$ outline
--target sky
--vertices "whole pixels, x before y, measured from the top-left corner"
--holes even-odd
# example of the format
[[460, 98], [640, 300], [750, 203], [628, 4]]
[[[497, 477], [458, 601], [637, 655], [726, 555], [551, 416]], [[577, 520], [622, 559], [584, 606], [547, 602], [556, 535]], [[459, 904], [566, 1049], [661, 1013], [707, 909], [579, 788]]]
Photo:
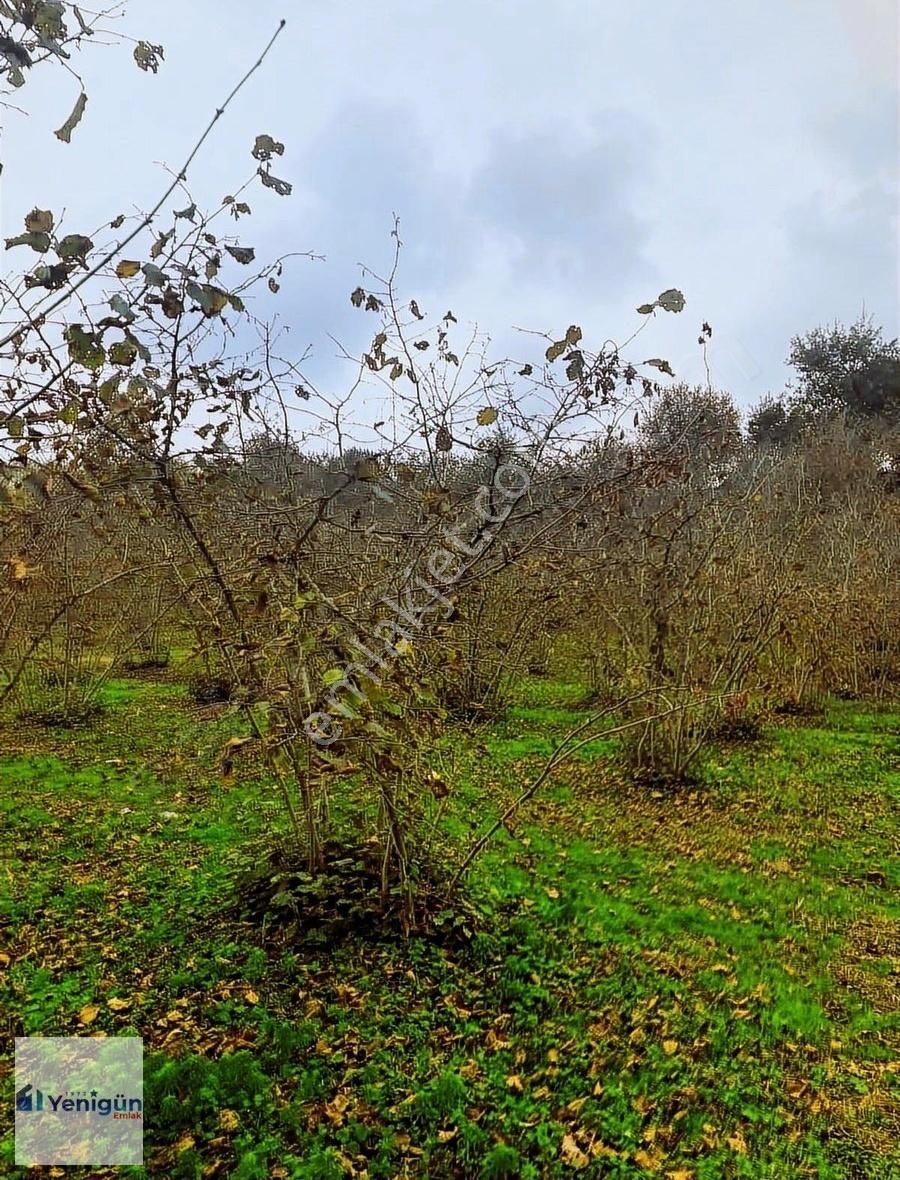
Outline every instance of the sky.
[[681, 288], [688, 302], [681, 316], [658, 314], [626, 353], [633, 361], [664, 355], [682, 380], [706, 380], [697, 338], [702, 321], [712, 324], [711, 379], [745, 407], [785, 387], [790, 337], [835, 319], [850, 323], [865, 308], [892, 338], [900, 331], [898, 304], [898, 7], [893, 0], [756, 0], [752, 4], [607, 0], [489, 0], [287, 3], [283, 0], [130, 0], [119, 32], [163, 44], [166, 56], [157, 76], [138, 71], [127, 44], [90, 49], [81, 63], [89, 104], [69, 146], [52, 137], [78, 96], [78, 83], [60, 70], [36, 71], [19, 99], [29, 113], [6, 112], [0, 216], [4, 237], [21, 232], [23, 216], [34, 206], [64, 211], [67, 230], [80, 232], [154, 202], [218, 106], [285, 16], [287, 28], [207, 141], [190, 175], [198, 206], [217, 201], [253, 173], [250, 147], [263, 131], [286, 145], [273, 170], [294, 187], [285, 199], [255, 183], [246, 198], [255, 212], [240, 235], [259, 257], [312, 250], [325, 261], [293, 260], [277, 297], [253, 307], [290, 327], [283, 349], [298, 357], [310, 347], [312, 372], [321, 386], [339, 389], [353, 377], [338, 345], [357, 356], [371, 338], [373, 321], [350, 306], [349, 295], [362, 279], [361, 264], [383, 274], [391, 267], [393, 215], [400, 217], [400, 290], [430, 313], [446, 311], [490, 334], [497, 354], [533, 358], [536, 338], [519, 329], [562, 334], [571, 322], [583, 326], [586, 344], [626, 340], [642, 322], [635, 309], [669, 287]]

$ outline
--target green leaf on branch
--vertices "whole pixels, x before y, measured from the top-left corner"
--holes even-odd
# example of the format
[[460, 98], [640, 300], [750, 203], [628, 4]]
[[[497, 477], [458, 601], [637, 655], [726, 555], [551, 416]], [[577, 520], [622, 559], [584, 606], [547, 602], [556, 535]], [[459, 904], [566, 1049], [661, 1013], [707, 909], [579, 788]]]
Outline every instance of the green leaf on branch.
[[269, 134], [261, 134], [256, 137], [252, 153], [253, 157], [258, 160], [264, 162], [272, 159], [274, 155], [284, 155], [284, 144], [274, 140]]
[[118, 392], [120, 377], [116, 375], [109, 378], [100, 385], [98, 391], [98, 395], [103, 404], [109, 406], [115, 398]]
[[566, 358], [567, 362], [566, 373], [567, 379], [571, 381], [578, 381], [582, 379], [584, 375], [585, 367], [583, 353], [576, 349], [571, 352]]
[[195, 283], [189, 283], [187, 287], [187, 295], [198, 304], [207, 318], [211, 318], [220, 315], [229, 302], [228, 295], [220, 289], [209, 284], [199, 285]]
[[242, 265], [248, 265], [254, 261], [255, 257], [255, 250], [252, 248], [226, 245], [225, 249], [236, 261]]
[[681, 291], [677, 289], [667, 289], [658, 296], [657, 304], [667, 311], [675, 313], [681, 312], [685, 305], [685, 298]]
[[272, 188], [279, 196], [289, 196], [292, 192], [292, 184], [276, 177], [267, 170], [260, 167], [258, 171], [264, 187]]
[[660, 358], [650, 358], [643, 363], [650, 366], [651, 366], [668, 375], [674, 377], [675, 375], [668, 361]]
[[148, 285], [156, 287], [163, 287], [167, 280], [164, 271], [154, 264], [150, 263], [145, 263], [141, 269], [144, 275]]
[[6, 249], [11, 249], [17, 246], [26, 245], [36, 252], [43, 253], [47, 251], [50, 247], [50, 237], [48, 233], [44, 232], [29, 232], [14, 237], [5, 239], [5, 245]]
[[78, 418], [79, 406], [77, 399], [71, 399], [57, 416], [57, 420], [67, 425], [71, 426], [75, 424]]
[[137, 343], [132, 339], [125, 339], [112, 345], [108, 354], [108, 358], [111, 363], [127, 367], [134, 363], [138, 353]]
[[53, 266], [41, 265], [35, 268], [34, 273], [24, 276], [24, 284], [27, 289], [40, 286], [50, 290], [58, 289], [64, 285], [68, 278], [68, 270], [62, 262]]
[[87, 254], [93, 249], [94, 243], [89, 237], [78, 234], [71, 234], [63, 238], [56, 246], [56, 251], [60, 258], [65, 260], [74, 259], [85, 262]]
[[119, 317], [127, 322], [133, 322], [136, 317], [127, 302], [121, 295], [117, 294], [108, 302], [110, 307]]
[[164, 58], [164, 51], [162, 45], [157, 45], [141, 40], [136, 46], [133, 52], [135, 62], [142, 71], [147, 72], [157, 73], [161, 62]]
[[160, 233], [150, 249], [150, 255], [151, 259], [156, 259], [162, 254], [167, 244], [174, 235], [175, 231], [174, 227], [164, 233]]
[[39, 34], [48, 39], [63, 39], [66, 35], [67, 31], [64, 19], [64, 6], [61, 0], [41, 0], [36, 4], [27, 5], [32, 10], [30, 23]]
[[106, 358], [106, 353], [98, 336], [93, 333], [88, 333], [79, 325], [71, 325], [64, 331], [64, 338], [68, 346], [69, 355], [72, 361], [92, 371], [98, 370], [103, 364]]

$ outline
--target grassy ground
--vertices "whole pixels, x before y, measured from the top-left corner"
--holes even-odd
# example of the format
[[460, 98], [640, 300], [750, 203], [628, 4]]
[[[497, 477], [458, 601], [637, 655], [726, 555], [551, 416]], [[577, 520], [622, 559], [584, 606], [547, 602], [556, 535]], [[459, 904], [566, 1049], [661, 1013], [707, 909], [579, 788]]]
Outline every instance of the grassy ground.
[[[515, 828], [496, 841], [471, 877], [470, 891], [483, 916], [471, 945], [452, 950], [421, 940], [290, 944], [227, 913], [235, 874], [283, 824], [276, 796], [247, 762], [227, 786], [218, 779], [216, 761], [235, 719], [190, 709], [178, 684], [132, 680], [106, 686], [107, 710], [96, 723], [71, 731], [8, 727], [0, 732], [0, 821], [6, 862], [0, 892], [0, 962], [5, 1029], [19, 1035], [132, 1034], [145, 1038], [146, 1169], [124, 1169], [134, 1176], [268, 1178], [618, 1177], [896, 1180], [900, 1175], [900, 715], [837, 702], [820, 721], [770, 730], [760, 744], [716, 752], [701, 788], [675, 797], [633, 788], [617, 773], [610, 746], [599, 741], [556, 777]], [[455, 793], [450, 834], [468, 835], [471, 815], [493, 813], [540, 764], [552, 741], [578, 719], [576, 688], [534, 683], [527, 700], [490, 729], [448, 742], [443, 756]], [[15, 1177], [11, 1130], [0, 1145], [0, 1169]], [[12, 1089], [7, 1053], [4, 1099]]]

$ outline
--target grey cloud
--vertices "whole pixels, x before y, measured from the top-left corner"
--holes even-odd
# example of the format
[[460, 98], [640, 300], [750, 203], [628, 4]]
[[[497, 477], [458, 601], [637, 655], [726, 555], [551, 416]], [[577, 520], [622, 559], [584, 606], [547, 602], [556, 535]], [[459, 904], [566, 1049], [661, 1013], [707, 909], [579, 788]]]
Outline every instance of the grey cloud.
[[589, 136], [573, 135], [562, 123], [556, 130], [494, 135], [487, 161], [474, 178], [468, 200], [469, 213], [506, 248], [514, 277], [527, 283], [558, 283], [588, 286], [597, 294], [620, 290], [623, 280], [650, 271], [643, 253], [649, 226], [635, 211], [640, 191], [648, 176], [648, 145], [654, 138], [649, 129], [621, 112], [611, 111], [597, 116]]

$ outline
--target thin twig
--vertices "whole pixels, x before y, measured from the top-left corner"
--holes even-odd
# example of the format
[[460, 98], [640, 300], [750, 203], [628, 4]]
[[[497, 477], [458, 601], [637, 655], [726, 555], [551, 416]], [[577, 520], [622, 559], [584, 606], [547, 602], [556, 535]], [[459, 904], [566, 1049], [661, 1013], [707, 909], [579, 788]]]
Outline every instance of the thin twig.
[[[65, 303], [68, 299], [121, 253], [142, 231], [148, 227], [177, 187], [186, 180], [188, 170], [215, 126], [233, 100], [249, 79], [263, 63], [279, 35], [287, 23], [283, 18], [260, 56], [235, 86], [222, 104], [216, 111], [177, 175], [148, 214], [144, 216], [130, 233], [110, 250], [78, 280], [57, 297], [47, 308], [40, 313], [42, 318], [49, 316]], [[0, 339], [0, 349], [18, 337], [31, 325], [35, 313], [41, 306], [40, 300], [30, 312], [28, 325], [21, 325]]]

